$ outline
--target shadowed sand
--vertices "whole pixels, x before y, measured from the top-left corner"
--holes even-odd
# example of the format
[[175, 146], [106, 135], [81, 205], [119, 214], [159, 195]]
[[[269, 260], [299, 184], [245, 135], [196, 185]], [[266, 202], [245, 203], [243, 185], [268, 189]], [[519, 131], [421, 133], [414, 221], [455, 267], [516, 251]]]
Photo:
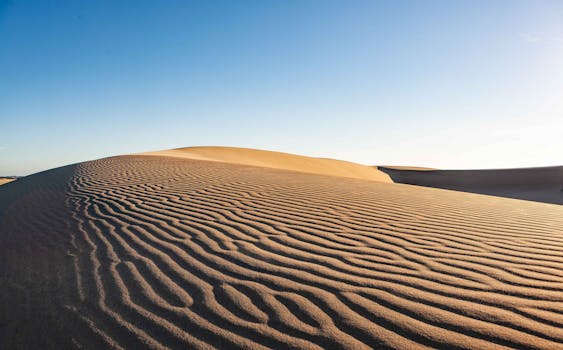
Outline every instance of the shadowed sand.
[[559, 206], [429, 188], [177, 157], [135, 155], [108, 158], [64, 167], [29, 176], [0, 190], [0, 348], [231, 349], [433, 349], [560, 349], [563, 342], [563, 207]]
[[563, 166], [513, 169], [477, 170], [442, 170], [402, 167], [380, 167], [378, 169], [388, 174], [394, 182], [460, 191], [491, 195], [512, 198], [556, 204], [563, 204]]

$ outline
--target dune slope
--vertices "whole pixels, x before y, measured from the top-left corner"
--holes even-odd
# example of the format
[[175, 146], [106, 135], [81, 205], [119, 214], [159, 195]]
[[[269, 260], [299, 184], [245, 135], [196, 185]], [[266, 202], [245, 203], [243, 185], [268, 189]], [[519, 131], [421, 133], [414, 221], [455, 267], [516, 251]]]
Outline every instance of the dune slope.
[[510, 169], [474, 170], [444, 170], [422, 169], [403, 167], [377, 167], [383, 172], [387, 173], [394, 182], [423, 186], [483, 194], [555, 204], [563, 204], [563, 166], [547, 167]]
[[376, 168], [355, 163], [339, 160], [323, 158], [317, 158], [278, 152], [244, 148], [228, 147], [210, 147], [191, 147], [152, 152], [141, 153], [140, 155], [146, 155], [167, 156], [192, 159], [213, 161], [230, 163], [234, 164], [273, 168], [308, 173], [355, 178], [391, 183], [390, 177]]
[[0, 348], [84, 348], [303, 349], [511, 349], [558, 349], [563, 343], [563, 207], [437, 189], [327, 176], [201, 160], [151, 156], [122, 156], [87, 162], [32, 175], [0, 190]]
[[16, 179], [10, 178], [2, 178], [4, 177], [0, 178], [0, 185], [6, 184], [15, 180]]

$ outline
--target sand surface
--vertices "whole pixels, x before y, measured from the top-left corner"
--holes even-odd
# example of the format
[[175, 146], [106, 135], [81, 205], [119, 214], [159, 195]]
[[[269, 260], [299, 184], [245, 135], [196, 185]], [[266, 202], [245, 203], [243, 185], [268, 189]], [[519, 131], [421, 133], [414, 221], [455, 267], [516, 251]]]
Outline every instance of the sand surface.
[[11, 182], [15, 180], [14, 178], [1, 178], [0, 176], [0, 185], [1, 185]]
[[300, 172], [355, 178], [392, 183], [390, 178], [386, 173], [379, 171], [377, 168], [340, 160], [321, 158], [317, 158], [278, 152], [244, 148], [228, 147], [190, 147], [161, 151], [141, 153], [140, 155], [147, 155], [166, 156], [193, 159], [232, 163], [242, 165], [248, 165], [273, 168]]
[[305, 173], [222, 162], [163, 156], [121, 156], [77, 164], [32, 175], [0, 189], [0, 348], [114, 349], [269, 349], [563, 349], [563, 206], [398, 184]]
[[377, 167], [383, 172], [388, 173], [394, 182], [483, 194], [563, 205], [563, 166], [557, 167], [547, 167], [512, 169], [478, 170], [443, 170], [421, 169], [405, 167]]

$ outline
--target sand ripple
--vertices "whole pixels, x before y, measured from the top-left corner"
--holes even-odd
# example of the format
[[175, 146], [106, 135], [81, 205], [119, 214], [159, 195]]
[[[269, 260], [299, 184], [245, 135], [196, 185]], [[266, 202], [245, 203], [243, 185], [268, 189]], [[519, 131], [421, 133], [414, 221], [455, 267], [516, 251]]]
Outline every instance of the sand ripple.
[[[1, 293], [0, 339], [8, 346], [57, 345], [63, 343], [85, 348], [304, 349], [363, 349], [382, 348], [405, 349], [559, 349], [563, 348], [563, 207], [396, 184], [381, 183], [214, 162], [150, 156], [122, 156], [93, 161], [20, 180], [1, 192], [0, 250], [1, 280], [7, 286]], [[24, 339], [21, 333], [38, 329], [35, 339]], [[53, 344], [45, 344], [43, 333], [53, 335]], [[12, 303], [27, 303], [25, 308], [7, 305]]]

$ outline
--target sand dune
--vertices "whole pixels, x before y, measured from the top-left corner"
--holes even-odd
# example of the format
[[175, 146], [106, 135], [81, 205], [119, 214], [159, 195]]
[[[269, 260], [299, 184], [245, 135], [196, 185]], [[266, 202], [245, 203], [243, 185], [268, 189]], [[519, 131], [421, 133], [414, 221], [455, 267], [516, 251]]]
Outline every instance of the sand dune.
[[60, 168], [29, 176], [0, 190], [0, 348], [231, 349], [562, 349], [563, 339], [563, 207], [552, 205], [421, 187], [305, 173], [222, 162], [174, 157], [134, 155], [108, 158]]
[[316, 158], [278, 152], [244, 148], [228, 147], [190, 147], [161, 151], [141, 153], [140, 155], [170, 156], [174, 157], [231, 163], [242, 165], [249, 165], [261, 167], [265, 167], [309, 173], [355, 178], [385, 182], [392, 182], [389, 176], [376, 168], [355, 163], [339, 160], [323, 158]]
[[13, 181], [16, 179], [12, 178], [0, 177], [0, 185], [2, 185]]
[[382, 171], [390, 175], [394, 182], [476, 193], [512, 198], [556, 204], [563, 204], [563, 166], [557, 167], [547, 167], [512, 169], [480, 170], [444, 170], [422, 169], [403, 167], [377, 167]]

